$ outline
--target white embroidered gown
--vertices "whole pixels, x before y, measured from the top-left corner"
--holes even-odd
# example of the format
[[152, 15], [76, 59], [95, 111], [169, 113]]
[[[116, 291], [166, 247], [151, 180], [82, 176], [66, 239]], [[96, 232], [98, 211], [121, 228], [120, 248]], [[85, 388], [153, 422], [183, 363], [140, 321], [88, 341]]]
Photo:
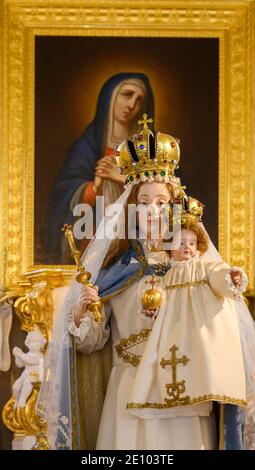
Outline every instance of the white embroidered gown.
[[[144, 282], [152, 277], [148, 275], [122, 292], [113, 297], [105, 307], [107, 321], [100, 327], [89, 314], [82, 319], [80, 328], [73, 327], [71, 331], [76, 338], [78, 351], [89, 353], [104, 346], [110, 335], [110, 328], [106, 323], [111, 314], [111, 330], [113, 345], [113, 364], [103, 409], [97, 443], [97, 449], [131, 449], [208, 450], [217, 448], [212, 410], [212, 400], [227, 403], [245, 404], [245, 378], [237, 317], [231, 305], [231, 300], [237, 292], [233, 287], [229, 275], [230, 267], [221, 262], [205, 263], [197, 256], [191, 260], [183, 262], [172, 262], [172, 267], [163, 278], [158, 278], [163, 292], [163, 302], [156, 319], [150, 319], [143, 312], [141, 300], [144, 291], [150, 287]], [[162, 366], [160, 361], [173, 359], [173, 353], [179, 360], [187, 356], [187, 364], [177, 363], [175, 372], [170, 364]], [[169, 261], [168, 255], [164, 252], [146, 254], [148, 263], [155, 263], [155, 256], [162, 261]], [[176, 382], [178, 391], [182, 380], [185, 387], [176, 400], [171, 395], [171, 388]], [[170, 351], [173, 346], [179, 349]], [[166, 384], [170, 385], [170, 389], [166, 389]]]

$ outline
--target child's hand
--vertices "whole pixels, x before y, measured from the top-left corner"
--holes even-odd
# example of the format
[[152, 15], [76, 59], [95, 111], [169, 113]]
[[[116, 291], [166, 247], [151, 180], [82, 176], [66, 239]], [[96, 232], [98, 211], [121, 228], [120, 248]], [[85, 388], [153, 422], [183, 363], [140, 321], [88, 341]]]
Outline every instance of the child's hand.
[[77, 326], [79, 327], [82, 316], [86, 313], [88, 306], [92, 303], [99, 301], [100, 299], [97, 293], [98, 292], [98, 288], [97, 286], [91, 287], [83, 286], [75, 308], [74, 311], [74, 320]]
[[144, 309], [142, 312], [145, 316], [151, 319], [155, 319], [157, 315], [158, 311], [158, 309], [148, 310], [150, 309]]
[[230, 271], [230, 273], [231, 279], [235, 287], [239, 288], [241, 286], [242, 280], [242, 275], [241, 271], [237, 270], [238, 269], [234, 269]]

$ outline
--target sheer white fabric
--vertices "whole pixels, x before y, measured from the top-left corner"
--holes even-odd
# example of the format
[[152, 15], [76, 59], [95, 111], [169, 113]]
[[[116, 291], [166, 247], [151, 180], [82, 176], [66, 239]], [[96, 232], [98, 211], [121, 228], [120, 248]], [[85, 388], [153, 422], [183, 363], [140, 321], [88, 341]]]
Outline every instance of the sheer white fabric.
[[[48, 440], [52, 449], [72, 449], [72, 424], [71, 401], [71, 376], [72, 372], [70, 368], [70, 352], [72, 349], [71, 338], [69, 334], [67, 325], [70, 314], [80, 294], [82, 285], [76, 281], [75, 276], [69, 288], [63, 288], [55, 305], [55, 319], [51, 338], [45, 359], [44, 374], [44, 379], [41, 386], [37, 406], [38, 414], [47, 422], [48, 436]], [[133, 188], [129, 187], [123, 193], [116, 202], [116, 209], [115, 214], [108, 215], [110, 210], [106, 209], [106, 215], [101, 221], [97, 231], [87, 248], [82, 258], [82, 262], [85, 269], [91, 273], [91, 278], [90, 282], [94, 283], [99, 273], [104, 259], [112, 240], [104, 236], [104, 231], [107, 223], [114, 230], [118, 236], [118, 230], [122, 230], [123, 226], [119, 223], [120, 219], [123, 215], [123, 208]], [[60, 291], [56, 288], [55, 292]]]
[[99, 225], [97, 231], [95, 235], [89, 244], [82, 258], [82, 263], [86, 270], [91, 273], [91, 278], [90, 282], [94, 283], [98, 275], [102, 265], [104, 259], [107, 253], [112, 240], [104, 235], [106, 226], [110, 232], [110, 229], [114, 230], [116, 234], [116, 239], [120, 235], [119, 231], [123, 230], [123, 225], [119, 222], [123, 216], [123, 209], [133, 187], [128, 187], [117, 200], [114, 204], [116, 210], [114, 214], [111, 212], [113, 206], [109, 205], [106, 209], [106, 213]]
[[[52, 338], [48, 348], [45, 363], [45, 373], [40, 392], [38, 403], [38, 413], [46, 420], [48, 427], [48, 438], [52, 449], [67, 448], [72, 448], [71, 388], [70, 351], [72, 347], [67, 325], [68, 318], [80, 294], [81, 286], [74, 278], [69, 289], [64, 288], [61, 294], [62, 300], [56, 307], [56, 320], [53, 327]], [[248, 404], [245, 425], [245, 444], [247, 449], [255, 449], [255, 332], [254, 323], [244, 301], [241, 297], [235, 304], [236, 312], [239, 318], [240, 334], [246, 373]], [[91, 282], [94, 283], [98, 275], [112, 240], [104, 236], [105, 223], [108, 223], [118, 236], [118, 230], [122, 230], [123, 226], [119, 223], [123, 214], [122, 210], [131, 192], [132, 187], [128, 187], [114, 204], [120, 208], [110, 215], [108, 211], [100, 223], [96, 234], [88, 246], [82, 258], [82, 262], [86, 270], [91, 273]], [[202, 258], [209, 261], [215, 261], [223, 259], [210, 240], [209, 248]]]

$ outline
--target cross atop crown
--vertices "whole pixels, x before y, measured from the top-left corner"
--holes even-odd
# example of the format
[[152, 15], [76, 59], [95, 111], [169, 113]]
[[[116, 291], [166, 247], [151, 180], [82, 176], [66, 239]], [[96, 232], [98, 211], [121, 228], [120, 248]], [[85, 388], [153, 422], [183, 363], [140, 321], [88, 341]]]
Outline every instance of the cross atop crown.
[[126, 140], [119, 144], [116, 150], [116, 161], [118, 166], [121, 170], [122, 174], [126, 175], [126, 185], [155, 180], [155, 181], [168, 183], [171, 182], [179, 184], [174, 174], [175, 169], [178, 165], [180, 158], [180, 150], [179, 145], [176, 139], [170, 135], [164, 134], [159, 132], [153, 133], [147, 125], [153, 122], [153, 118], [148, 118], [147, 114], [143, 114], [143, 118], [137, 122], [143, 126], [139, 133]]
[[149, 130], [147, 125], [148, 123], [152, 123], [153, 121], [153, 119], [151, 118], [147, 119], [147, 114], [145, 114], [147, 113], [143, 114], [143, 119], [138, 121], [138, 122], [139, 125], [143, 125], [143, 133], [145, 130], [145, 132]]

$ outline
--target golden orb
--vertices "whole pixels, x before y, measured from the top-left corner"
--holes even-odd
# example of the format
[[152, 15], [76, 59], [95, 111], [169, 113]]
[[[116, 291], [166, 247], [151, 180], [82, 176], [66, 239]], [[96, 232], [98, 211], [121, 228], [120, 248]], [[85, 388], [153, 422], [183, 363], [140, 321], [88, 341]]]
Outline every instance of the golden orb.
[[161, 304], [162, 300], [162, 295], [161, 291], [153, 286], [153, 287], [145, 291], [142, 298], [142, 304], [145, 310], [155, 310], [159, 308]]

